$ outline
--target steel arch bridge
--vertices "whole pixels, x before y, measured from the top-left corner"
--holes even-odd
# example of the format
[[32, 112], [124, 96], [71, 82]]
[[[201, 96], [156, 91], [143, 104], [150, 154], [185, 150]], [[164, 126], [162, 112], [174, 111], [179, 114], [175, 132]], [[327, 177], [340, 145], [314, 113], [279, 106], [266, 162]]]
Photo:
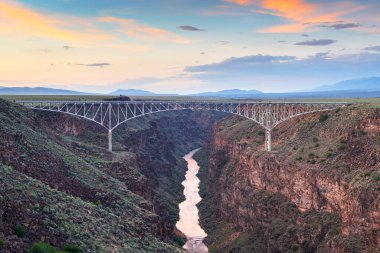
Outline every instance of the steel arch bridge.
[[250, 119], [263, 127], [266, 131], [266, 151], [272, 151], [272, 130], [278, 125], [285, 121], [298, 116], [313, 113], [333, 110], [350, 104], [346, 103], [330, 102], [313, 103], [307, 102], [271, 103], [273, 102], [229, 102], [225, 101], [209, 102], [201, 102], [189, 101], [185, 102], [179, 101], [16, 101], [19, 103], [31, 109], [44, 111], [59, 112], [83, 118], [94, 122], [102, 126], [108, 130], [108, 149], [112, 152], [112, 131], [122, 124], [132, 119], [146, 115], [160, 112], [182, 110], [209, 110], [225, 112], [241, 116]]

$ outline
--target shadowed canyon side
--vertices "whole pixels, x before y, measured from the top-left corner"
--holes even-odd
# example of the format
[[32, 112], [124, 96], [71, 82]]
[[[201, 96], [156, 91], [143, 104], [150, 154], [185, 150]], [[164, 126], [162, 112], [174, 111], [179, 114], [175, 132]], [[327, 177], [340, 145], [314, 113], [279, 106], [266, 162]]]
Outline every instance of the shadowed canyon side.
[[357, 105], [326, 114], [322, 117], [317, 114], [295, 119], [281, 125], [274, 133], [276, 141], [273, 146], [277, 153], [264, 153], [260, 149], [264, 136], [257, 126], [248, 121], [232, 117], [218, 123], [214, 129], [213, 140], [206, 151], [202, 151], [195, 156], [201, 167], [200, 178], [206, 179], [200, 183], [202, 200], [200, 208], [201, 222], [208, 235], [206, 242], [212, 252], [379, 252], [380, 245], [380, 110]]
[[87, 252], [182, 252], [183, 238], [173, 230], [178, 219], [178, 204], [183, 201], [183, 188], [181, 184], [186, 173], [186, 165], [182, 157], [188, 151], [203, 145], [215, 120], [221, 117], [210, 113], [188, 112], [165, 113], [134, 121], [115, 132], [114, 138], [116, 153], [110, 154], [103, 145], [107, 137], [105, 131], [88, 131], [99, 126], [65, 115], [50, 113], [36, 113], [11, 103], [0, 100], [0, 234], [2, 252], [29, 252], [31, 245], [42, 240], [45, 245], [59, 249], [74, 245]]

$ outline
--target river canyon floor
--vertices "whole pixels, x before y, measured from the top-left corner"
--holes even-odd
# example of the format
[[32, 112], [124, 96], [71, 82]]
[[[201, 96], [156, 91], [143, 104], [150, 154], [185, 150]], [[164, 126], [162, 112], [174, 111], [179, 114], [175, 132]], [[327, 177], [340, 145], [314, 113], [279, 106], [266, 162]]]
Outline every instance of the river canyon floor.
[[200, 225], [199, 222], [199, 213], [197, 205], [201, 200], [199, 193], [199, 187], [200, 181], [197, 175], [200, 168], [197, 163], [192, 157], [201, 149], [199, 148], [192, 151], [183, 157], [187, 164], [188, 169], [186, 174], [185, 179], [182, 184], [184, 188], [185, 201], [179, 204], [179, 210], [180, 208], [179, 216], [180, 218], [176, 225], [179, 230], [184, 233], [187, 238], [187, 241], [184, 247], [188, 252], [193, 253], [207, 253], [209, 248], [202, 242], [207, 235]]

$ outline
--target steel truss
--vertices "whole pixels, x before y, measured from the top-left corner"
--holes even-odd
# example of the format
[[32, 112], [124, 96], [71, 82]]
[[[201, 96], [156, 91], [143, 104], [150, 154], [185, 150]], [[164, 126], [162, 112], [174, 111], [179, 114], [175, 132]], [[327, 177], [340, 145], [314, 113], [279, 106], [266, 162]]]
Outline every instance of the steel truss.
[[298, 116], [306, 114], [333, 110], [348, 105], [347, 103], [337, 103], [333, 102], [319, 103], [271, 103], [259, 102], [255, 103], [251, 102], [194, 102], [190, 101], [186, 102], [174, 101], [163, 102], [151, 101], [137, 101], [119, 102], [97, 101], [80, 101], [76, 102], [70, 101], [16, 101], [26, 107], [37, 110], [66, 113], [92, 121], [102, 126], [108, 130], [109, 150], [112, 151], [112, 131], [122, 124], [128, 121], [138, 117], [159, 112], [182, 110], [206, 110], [219, 111], [238, 115], [249, 119], [261, 125], [266, 131], [266, 151], [272, 151], [272, 141], [271, 134], [273, 129], [278, 125], [285, 121]]

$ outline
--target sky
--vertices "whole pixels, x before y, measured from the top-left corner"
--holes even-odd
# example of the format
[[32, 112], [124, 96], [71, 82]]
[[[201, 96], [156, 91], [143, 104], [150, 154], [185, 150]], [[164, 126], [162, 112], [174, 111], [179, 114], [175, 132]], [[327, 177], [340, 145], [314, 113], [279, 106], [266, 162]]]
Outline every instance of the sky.
[[14, 87], [19, 86], [41, 86], [99, 93], [107, 93], [117, 89], [142, 89], [160, 93], [190, 94], [198, 92], [228, 89], [255, 89], [267, 92], [280, 92], [304, 90], [345, 80], [380, 75], [380, 4], [378, 0], [183, 0], [0, 0], [0, 86]]

